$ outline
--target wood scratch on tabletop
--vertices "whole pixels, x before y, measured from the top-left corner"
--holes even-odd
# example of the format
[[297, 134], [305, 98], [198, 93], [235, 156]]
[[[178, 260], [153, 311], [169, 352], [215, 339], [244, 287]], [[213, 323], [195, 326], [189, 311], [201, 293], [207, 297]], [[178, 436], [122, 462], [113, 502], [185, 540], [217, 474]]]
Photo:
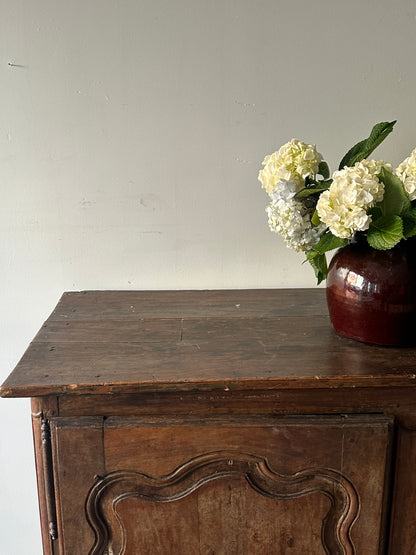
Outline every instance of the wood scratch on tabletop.
[[179, 341], [179, 346], [184, 347], [192, 347], [199, 351], [201, 350], [201, 348], [199, 344], [186, 341], [184, 341], [181, 339], [180, 343]]
[[257, 338], [258, 343], [262, 346], [263, 350], [263, 354], [270, 357], [270, 361], [273, 361], [277, 356], [277, 354], [272, 352], [270, 352], [268, 347], [262, 340], [258, 339]]

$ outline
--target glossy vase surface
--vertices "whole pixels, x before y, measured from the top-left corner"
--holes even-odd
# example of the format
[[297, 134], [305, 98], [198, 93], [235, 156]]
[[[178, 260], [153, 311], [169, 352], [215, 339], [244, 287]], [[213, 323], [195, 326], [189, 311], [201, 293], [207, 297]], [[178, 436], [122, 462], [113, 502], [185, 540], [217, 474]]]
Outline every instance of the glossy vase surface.
[[337, 333], [356, 340], [385, 346], [409, 346], [416, 345], [416, 237], [401, 242], [392, 249], [385, 251], [373, 250], [364, 240], [353, 243], [339, 250], [330, 263], [327, 279], [327, 298], [329, 313], [332, 325]]

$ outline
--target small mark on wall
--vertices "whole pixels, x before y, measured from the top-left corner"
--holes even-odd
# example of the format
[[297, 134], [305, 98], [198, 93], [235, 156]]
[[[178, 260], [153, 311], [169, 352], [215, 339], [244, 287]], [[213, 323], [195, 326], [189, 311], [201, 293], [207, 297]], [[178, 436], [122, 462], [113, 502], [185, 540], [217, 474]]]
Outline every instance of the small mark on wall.
[[96, 202], [83, 198], [79, 203], [82, 208], [87, 208], [95, 204], [96, 204]]
[[8, 66], [14, 68], [22, 68], [26, 69], [28, 67], [26, 66], [21, 64], [17, 64], [12, 62], [8, 62]]
[[139, 198], [139, 204], [143, 207], [154, 212], [161, 209], [161, 203], [162, 205], [160, 198], [156, 195], [152, 193], [144, 193], [146, 194], [142, 194]]
[[235, 99], [235, 103], [238, 105], [243, 107], [244, 108], [253, 108], [257, 105], [254, 103], [244, 102], [236, 100]]
[[235, 161], [242, 164], [249, 164], [253, 163], [249, 160], [246, 160], [238, 157], [234, 159], [236, 160]]

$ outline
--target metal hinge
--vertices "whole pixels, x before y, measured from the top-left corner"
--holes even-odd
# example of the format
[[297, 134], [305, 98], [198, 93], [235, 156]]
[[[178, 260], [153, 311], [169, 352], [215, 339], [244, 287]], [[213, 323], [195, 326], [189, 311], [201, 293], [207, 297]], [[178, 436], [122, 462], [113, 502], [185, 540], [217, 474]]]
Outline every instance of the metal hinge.
[[53, 474], [52, 449], [51, 440], [50, 425], [48, 420], [42, 418], [41, 425], [42, 455], [43, 463], [44, 485], [46, 501], [46, 506], [49, 530], [50, 535], [52, 540], [56, 540], [58, 536], [57, 527], [55, 492]]

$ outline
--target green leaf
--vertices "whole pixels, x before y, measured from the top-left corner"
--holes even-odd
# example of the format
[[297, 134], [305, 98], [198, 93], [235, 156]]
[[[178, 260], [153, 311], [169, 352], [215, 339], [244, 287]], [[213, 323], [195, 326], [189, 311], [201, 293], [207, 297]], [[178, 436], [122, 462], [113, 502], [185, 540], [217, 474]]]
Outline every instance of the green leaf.
[[403, 220], [403, 234], [405, 238], [409, 238], [416, 235], [416, 209], [412, 207], [412, 209], [405, 213], [402, 218]]
[[320, 193], [326, 190], [330, 187], [332, 180], [327, 180], [329, 181], [315, 182], [315, 186], [302, 188], [301, 190], [296, 193], [295, 198], [299, 199], [304, 198], [305, 198], [314, 194]]
[[326, 184], [324, 185], [320, 185], [316, 187], [306, 187], [302, 189], [296, 193], [295, 198], [304, 198], [312, 196], [310, 195], [314, 195], [317, 193], [322, 193], [322, 191], [326, 191], [329, 187], [330, 186]]
[[329, 231], [322, 235], [318, 243], [308, 251], [306, 253], [307, 259], [313, 268], [318, 281], [318, 285], [326, 278], [328, 270], [326, 258], [325, 254], [327, 251], [342, 247], [348, 244], [348, 240], [339, 238], [335, 236]]
[[401, 217], [397, 215], [385, 215], [370, 224], [367, 236], [367, 240], [370, 246], [378, 250], [387, 250], [393, 248], [403, 237], [403, 222]]
[[312, 251], [318, 254], [322, 254], [328, 251], [338, 248], [342, 247], [348, 244], [348, 239], [340, 238], [334, 235], [328, 230], [324, 235], [322, 235], [318, 243], [312, 247], [311, 251], [308, 251], [307, 255]]
[[382, 168], [378, 178], [384, 183], [385, 188], [383, 200], [375, 206], [380, 208], [383, 215], [403, 215], [411, 208], [411, 204], [402, 182], [399, 178], [384, 168]]
[[314, 270], [318, 285], [325, 279], [326, 279], [328, 271], [326, 258], [325, 254], [320, 254], [316, 253], [317, 255], [312, 258], [308, 260]]
[[372, 130], [368, 138], [361, 141], [352, 147], [343, 158], [339, 166], [339, 170], [343, 169], [346, 166], [352, 166], [356, 163], [368, 157], [384, 140], [391, 132], [397, 120], [390, 122], [382, 122], [375, 125]]
[[319, 164], [318, 174], [321, 175], [324, 179], [328, 179], [330, 175], [330, 173], [328, 165], [325, 161], [321, 161]]
[[368, 210], [368, 214], [371, 215], [372, 219], [372, 221], [374, 221], [383, 216], [383, 213], [381, 209], [377, 205]]
[[317, 210], [315, 210], [311, 218], [311, 223], [315, 226], [316, 226], [320, 225], [321, 221], [318, 214]]

